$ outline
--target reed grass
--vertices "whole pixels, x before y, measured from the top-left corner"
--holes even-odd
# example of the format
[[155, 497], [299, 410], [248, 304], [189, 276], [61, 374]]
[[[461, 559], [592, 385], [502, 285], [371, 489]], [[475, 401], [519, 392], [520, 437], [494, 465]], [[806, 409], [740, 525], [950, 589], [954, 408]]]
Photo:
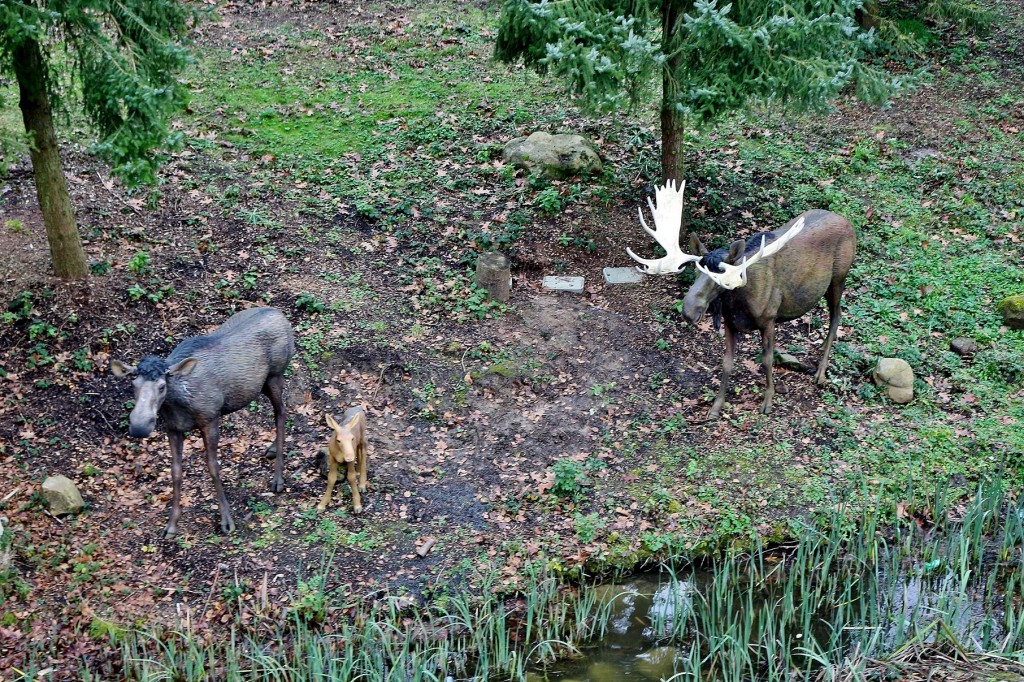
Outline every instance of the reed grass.
[[[950, 501], [941, 489], [893, 526], [881, 526], [880, 497], [854, 506], [838, 506], [821, 522], [796, 525], [794, 541], [783, 547], [758, 547], [746, 554], [720, 557], [698, 567], [677, 555], [666, 559], [658, 608], [652, 608], [648, 630], [652, 643], [676, 646], [675, 680], [850, 682], [883, 678], [886, 665], [901, 665], [924, 652], [961, 663], [979, 656], [1024, 668], [1024, 509], [996, 482], [981, 486], [969, 502]], [[492, 579], [415, 611], [406, 599], [383, 597], [361, 605], [350, 596], [325, 590], [331, 562], [325, 560], [320, 574], [301, 581], [286, 618], [271, 630], [237, 627], [211, 643], [191, 630], [187, 621], [177, 630], [119, 633], [111, 645], [120, 647], [118, 678], [135, 682], [371, 680], [413, 682], [452, 680], [519, 680], [603, 637], [613, 615], [612, 600], [597, 598], [600, 592], [536, 568], [526, 571], [521, 592], [505, 594]], [[343, 603], [346, 616], [324, 627], [327, 609]], [[22, 680], [42, 679], [46, 673], [32, 668], [22, 671]], [[83, 664], [81, 680], [107, 679]]]

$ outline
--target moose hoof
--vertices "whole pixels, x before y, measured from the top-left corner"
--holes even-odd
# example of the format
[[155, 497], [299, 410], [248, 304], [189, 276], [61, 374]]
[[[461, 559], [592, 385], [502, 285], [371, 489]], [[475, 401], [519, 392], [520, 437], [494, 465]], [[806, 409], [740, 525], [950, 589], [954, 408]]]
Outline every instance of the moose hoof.
[[270, 488], [271, 492], [275, 493], [280, 493], [284, 491], [285, 487], [284, 480], [282, 479], [276, 479], [272, 481]]
[[277, 450], [276, 443], [271, 443], [267, 448], [264, 455], [266, 459], [271, 460], [277, 458]]
[[709, 412], [707, 416], [707, 420], [711, 421], [720, 419], [720, 409], [712, 408]]
[[173, 538], [176, 533], [176, 526], [173, 524], [169, 524], [163, 531], [162, 536], [165, 539], [169, 539]]
[[227, 534], [232, 534], [235, 530], [235, 525], [232, 518], [228, 517], [227, 519], [222, 519], [220, 525], [222, 533]]
[[825, 375], [815, 375], [814, 382], [816, 385], [823, 386], [827, 383], [827, 379]]
[[363, 510], [362, 504], [358, 506], [354, 506], [353, 510], [355, 514], [360, 514]]

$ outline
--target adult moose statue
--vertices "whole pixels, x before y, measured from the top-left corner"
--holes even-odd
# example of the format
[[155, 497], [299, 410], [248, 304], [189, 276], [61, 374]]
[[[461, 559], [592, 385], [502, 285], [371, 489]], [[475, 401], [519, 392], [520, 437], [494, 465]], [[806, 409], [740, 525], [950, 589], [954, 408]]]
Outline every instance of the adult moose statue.
[[284, 490], [283, 465], [285, 414], [283, 399], [283, 374], [295, 350], [293, 330], [282, 312], [274, 308], [251, 308], [235, 314], [210, 334], [187, 339], [177, 346], [166, 359], [147, 355], [135, 367], [113, 360], [110, 368], [116, 376], [134, 376], [135, 405], [129, 417], [129, 434], [139, 438], [149, 436], [155, 427], [158, 414], [165, 422], [172, 455], [172, 474], [173, 494], [169, 519], [163, 536], [174, 536], [179, 515], [182, 478], [182, 455], [185, 432], [198, 428], [202, 432], [210, 472], [219, 504], [221, 530], [228, 534], [235, 529], [227, 499], [220, 480], [220, 467], [217, 457], [220, 417], [246, 407], [262, 393], [269, 398], [275, 413], [276, 439], [269, 452], [275, 456], [275, 467], [271, 490], [276, 493]]
[[667, 254], [659, 259], [649, 260], [640, 258], [627, 248], [629, 255], [640, 263], [639, 271], [649, 274], [672, 274], [680, 272], [688, 263], [694, 263], [701, 273], [685, 295], [683, 315], [687, 322], [695, 325], [710, 309], [717, 327], [720, 319], [725, 323], [725, 350], [720, 390], [708, 414], [709, 419], [719, 418], [726, 397], [733, 368], [738, 334], [755, 330], [760, 331], [762, 340], [762, 362], [768, 379], [761, 413], [769, 414], [775, 393], [773, 370], [775, 324], [799, 318], [813, 308], [823, 296], [829, 307], [830, 326], [815, 377], [816, 384], [824, 384], [830, 353], [838, 331], [841, 299], [855, 254], [856, 234], [848, 219], [832, 212], [816, 209], [805, 212], [777, 230], [759, 233], [745, 240], [737, 240], [728, 247], [709, 252], [695, 236], [691, 236], [690, 249], [700, 255], [683, 253], [679, 244], [685, 181], [676, 190], [674, 182], [656, 190], [656, 204], [648, 199], [655, 223], [654, 231], [648, 227], [640, 209], [640, 220], [644, 230], [663, 247]]

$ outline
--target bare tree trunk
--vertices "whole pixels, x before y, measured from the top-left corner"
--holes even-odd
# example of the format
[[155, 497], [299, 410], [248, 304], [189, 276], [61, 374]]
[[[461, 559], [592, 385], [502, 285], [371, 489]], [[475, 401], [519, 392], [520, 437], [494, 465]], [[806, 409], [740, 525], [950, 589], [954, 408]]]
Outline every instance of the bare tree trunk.
[[663, 48], [667, 56], [662, 73], [663, 96], [661, 111], [662, 165], [663, 181], [684, 179], [684, 160], [682, 146], [684, 122], [675, 107], [678, 97], [678, 85], [676, 78], [681, 65], [675, 44], [677, 25], [683, 11], [680, 0], [662, 0], [662, 34]]
[[56, 141], [49, 99], [46, 87], [46, 68], [41, 48], [37, 41], [29, 38], [13, 51], [14, 68], [20, 91], [20, 106], [26, 131], [31, 135], [31, 155], [38, 200], [43, 216], [50, 248], [54, 274], [63, 278], [77, 278], [88, 276], [88, 268], [74, 216]]
[[856, 19], [860, 25], [865, 30], [873, 29], [878, 29], [880, 25], [880, 16], [878, 0], [866, 0], [862, 9], [856, 10]]

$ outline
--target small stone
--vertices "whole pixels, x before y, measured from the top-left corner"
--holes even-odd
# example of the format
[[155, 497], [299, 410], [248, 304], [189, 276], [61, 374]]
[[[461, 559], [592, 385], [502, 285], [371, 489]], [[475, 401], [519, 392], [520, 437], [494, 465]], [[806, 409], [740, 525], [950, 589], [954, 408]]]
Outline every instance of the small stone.
[[1006, 297], [998, 303], [997, 308], [1001, 313], [1005, 324], [1012, 329], [1024, 329], [1024, 294]]
[[978, 343], [973, 339], [965, 337], [960, 337], [953, 339], [950, 343], [950, 350], [961, 357], [969, 357], [975, 355], [978, 350]]
[[645, 276], [634, 267], [619, 267], [617, 268], [604, 268], [603, 272], [605, 283], [609, 285], [628, 284], [633, 284], [642, 282]]
[[42, 484], [42, 493], [48, 504], [50, 513], [56, 516], [78, 513], [84, 508], [84, 501], [74, 483], [63, 475], [49, 476]]
[[543, 288], [552, 291], [562, 291], [572, 293], [583, 293], [585, 280], [583, 276], [547, 276], [543, 278], [542, 284]]
[[913, 385], [914, 377], [912, 368], [905, 360], [898, 358], [880, 358], [873, 373], [873, 378], [877, 387], [886, 389], [890, 399], [897, 403], [909, 403], [913, 398]]

